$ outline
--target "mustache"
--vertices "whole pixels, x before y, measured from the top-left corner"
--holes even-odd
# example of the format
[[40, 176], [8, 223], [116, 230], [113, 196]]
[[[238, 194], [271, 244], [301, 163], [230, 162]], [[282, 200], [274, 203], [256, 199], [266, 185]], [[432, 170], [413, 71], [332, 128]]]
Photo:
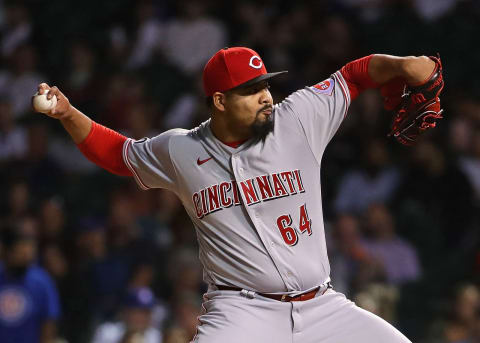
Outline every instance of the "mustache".
[[269, 110], [273, 110], [273, 106], [271, 105], [265, 105], [265, 106], [261, 108], [261, 109], [257, 111], [257, 115], [261, 113], [262, 111]]

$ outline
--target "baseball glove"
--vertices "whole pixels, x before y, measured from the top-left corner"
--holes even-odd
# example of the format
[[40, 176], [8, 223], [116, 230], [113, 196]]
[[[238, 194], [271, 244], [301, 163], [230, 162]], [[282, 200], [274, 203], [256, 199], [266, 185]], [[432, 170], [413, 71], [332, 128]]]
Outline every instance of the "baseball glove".
[[395, 113], [391, 127], [391, 131], [388, 136], [393, 136], [401, 143], [408, 146], [413, 145], [419, 136], [428, 130], [435, 127], [437, 119], [441, 119], [443, 110], [440, 106], [440, 100], [439, 96], [443, 89], [444, 85], [442, 64], [439, 56], [437, 57], [429, 56], [436, 64], [434, 71], [428, 80], [421, 85], [417, 86], [412, 86], [404, 85], [403, 92], [401, 99], [396, 107]]

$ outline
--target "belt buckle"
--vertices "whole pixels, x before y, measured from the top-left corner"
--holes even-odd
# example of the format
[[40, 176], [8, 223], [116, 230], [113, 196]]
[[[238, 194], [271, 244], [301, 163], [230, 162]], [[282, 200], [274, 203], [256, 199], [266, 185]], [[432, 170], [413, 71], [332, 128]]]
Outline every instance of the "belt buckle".
[[[285, 302], [294, 301], [298, 301], [295, 299], [300, 299], [300, 301], [303, 301], [304, 300], [304, 296], [311, 293], [312, 292], [318, 292], [322, 290], [323, 285], [322, 285], [308, 292], [300, 294], [293, 296], [291, 296], [287, 294], [283, 294], [280, 300], [280, 301]], [[332, 287], [329, 281], [328, 283], [325, 284], [325, 289], [322, 294], [323, 295], [327, 289], [332, 288]]]

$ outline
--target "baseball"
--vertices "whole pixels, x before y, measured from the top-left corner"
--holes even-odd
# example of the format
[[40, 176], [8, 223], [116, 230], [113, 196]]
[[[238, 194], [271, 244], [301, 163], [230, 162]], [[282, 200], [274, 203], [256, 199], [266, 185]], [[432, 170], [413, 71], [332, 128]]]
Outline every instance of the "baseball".
[[43, 113], [47, 113], [53, 109], [54, 109], [57, 103], [57, 99], [54, 95], [51, 99], [47, 99], [48, 90], [44, 90], [46, 91], [42, 94], [38, 94], [38, 92], [34, 95], [33, 100], [33, 107], [35, 111]]

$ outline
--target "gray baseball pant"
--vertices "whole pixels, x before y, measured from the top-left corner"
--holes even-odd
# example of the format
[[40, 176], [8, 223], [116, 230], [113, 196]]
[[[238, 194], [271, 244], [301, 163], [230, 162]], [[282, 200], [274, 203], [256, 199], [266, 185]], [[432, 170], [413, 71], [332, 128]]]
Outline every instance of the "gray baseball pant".
[[360, 308], [350, 301], [342, 294], [329, 288], [323, 295], [318, 294], [312, 299], [306, 301], [288, 302], [283, 302], [264, 297], [258, 294], [253, 298], [246, 297], [238, 291], [222, 290], [211, 291], [205, 294], [197, 333], [192, 342], [199, 343], [263, 343], [267, 342], [284, 343], [412, 343], [406, 337], [390, 324], [376, 315]]

